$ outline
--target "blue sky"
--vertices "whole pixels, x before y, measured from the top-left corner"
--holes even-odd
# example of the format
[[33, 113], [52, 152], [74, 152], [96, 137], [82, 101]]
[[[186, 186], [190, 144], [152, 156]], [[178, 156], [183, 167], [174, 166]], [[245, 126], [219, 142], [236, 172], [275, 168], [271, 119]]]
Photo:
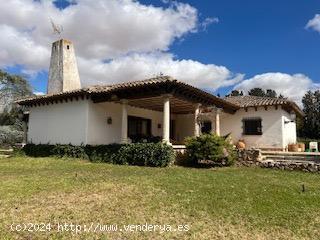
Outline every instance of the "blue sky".
[[[311, 28], [305, 28], [308, 22], [320, 13], [320, 1], [312, 0], [305, 1], [297, 0], [278, 1], [274, 0], [265, 1], [247, 0], [240, 1], [234, 0], [212, 1], [180, 0], [180, 4], [187, 4], [197, 11], [196, 15], [198, 24], [196, 28], [191, 27], [179, 36], [173, 36], [171, 41], [167, 45], [167, 49], [161, 49], [161, 54], [171, 54], [174, 61], [189, 60], [206, 65], [223, 66], [230, 71], [229, 81], [232, 74], [243, 74], [242, 81], [237, 81], [211, 87], [207, 84], [210, 79], [198, 86], [207, 89], [216, 93], [225, 94], [235, 87], [246, 89], [255, 86], [266, 88], [270, 78], [274, 81], [269, 86], [294, 98], [296, 88], [301, 90], [301, 86], [308, 85], [302, 90], [314, 89], [320, 82], [320, 33]], [[37, 68], [36, 74], [29, 78], [36, 92], [46, 92], [47, 73], [45, 67], [41, 66]], [[158, 7], [164, 10], [172, 8], [178, 11], [176, 7], [172, 7], [172, 2], [156, 0], [140, 0], [141, 5]], [[15, 64], [9, 64], [5, 66], [7, 70], [14, 73], [25, 72], [26, 64], [15, 61]], [[54, 5], [64, 11], [70, 7], [66, 1], [56, 1]], [[201, 24], [207, 19], [219, 19], [205, 28]], [[286, 92], [285, 86], [280, 84], [285, 80], [288, 85], [293, 84], [292, 89]], [[96, 76], [88, 74], [80, 74], [81, 78]], [[195, 76], [190, 82], [196, 85], [198, 80]], [[142, 54], [149, 54], [149, 50], [145, 50]], [[269, 73], [280, 73], [284, 75], [273, 75]], [[97, 24], [109, 24], [103, 21]], [[113, 54], [109, 59], [116, 59]], [[303, 93], [299, 93], [298, 101]], [[84, 65], [80, 63], [79, 68]], [[295, 83], [301, 81], [300, 85]], [[297, 76], [294, 74], [302, 74]]]
[[206, 32], [191, 35], [185, 39], [183, 43], [174, 44], [172, 49], [179, 57], [186, 58], [190, 56], [195, 59], [205, 63], [212, 63], [224, 65], [236, 72], [243, 72], [249, 77], [264, 72], [284, 72], [292, 74], [298, 72], [304, 73], [316, 81], [320, 81], [320, 67], [319, 63], [320, 49], [320, 36], [317, 32], [305, 29], [306, 24], [315, 14], [320, 12], [320, 1], [303, 1], [299, 0], [281, 1], [273, 0], [265, 1], [247, 0], [241, 1], [226, 0], [222, 1], [187, 1], [197, 8], [205, 16], [214, 16], [219, 18], [219, 24], [212, 25]]

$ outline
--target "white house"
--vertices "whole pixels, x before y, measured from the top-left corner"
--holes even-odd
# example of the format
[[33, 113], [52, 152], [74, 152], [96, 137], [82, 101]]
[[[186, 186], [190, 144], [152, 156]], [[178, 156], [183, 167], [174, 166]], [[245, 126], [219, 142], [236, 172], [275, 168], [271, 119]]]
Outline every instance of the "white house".
[[76, 145], [85, 144], [95, 145], [99, 144], [124, 143], [154, 137], [159, 137], [165, 142], [182, 145], [187, 136], [196, 136], [204, 132], [213, 132], [219, 135], [225, 135], [229, 134], [235, 143], [242, 138], [249, 147], [256, 147], [264, 149], [284, 150], [288, 144], [296, 142], [296, 129], [295, 116], [303, 114], [295, 103], [284, 99], [247, 96], [231, 97], [223, 99], [167, 76], [161, 76], [145, 80], [109, 85], [103, 85], [81, 88], [73, 47], [70, 41], [60, 40], [52, 44], [52, 54], [49, 73], [48, 94], [29, 98], [18, 101], [19, 104], [29, 107], [28, 141], [33, 143], [70, 144]]

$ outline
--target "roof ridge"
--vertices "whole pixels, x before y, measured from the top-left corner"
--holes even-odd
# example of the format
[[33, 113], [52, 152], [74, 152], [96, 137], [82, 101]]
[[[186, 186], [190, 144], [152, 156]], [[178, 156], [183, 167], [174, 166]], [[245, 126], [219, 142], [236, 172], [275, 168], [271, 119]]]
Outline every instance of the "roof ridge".
[[239, 96], [226, 96], [223, 98], [243, 98], [248, 97], [253, 98], [268, 99], [279, 99], [289, 101], [287, 97], [283, 98], [277, 97], [263, 96], [247, 95], [243, 95]]
[[170, 81], [174, 81], [178, 82], [179, 81], [170, 76], [166, 75], [164, 76], [159, 76], [145, 79], [141, 80], [129, 81], [120, 82], [106, 85], [92, 85], [88, 87], [88, 90], [91, 91], [97, 89], [102, 89], [122, 87], [143, 83], [146, 83], [154, 81], [160, 82], [159, 81], [163, 82]]

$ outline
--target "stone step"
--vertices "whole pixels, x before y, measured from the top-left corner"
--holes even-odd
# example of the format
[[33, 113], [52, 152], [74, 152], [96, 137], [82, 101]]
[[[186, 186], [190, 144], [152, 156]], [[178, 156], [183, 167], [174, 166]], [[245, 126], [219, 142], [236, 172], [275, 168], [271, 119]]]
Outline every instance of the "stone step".
[[13, 153], [13, 149], [0, 149], [0, 155], [11, 155]]
[[266, 155], [262, 156], [262, 159], [274, 159], [289, 160], [293, 160], [310, 161], [320, 161], [320, 158], [317, 156], [292, 156], [276, 155]]
[[0, 158], [9, 158], [10, 156], [11, 155], [0, 154]]
[[283, 163], [298, 164], [319, 164], [319, 162], [310, 161], [298, 160], [291, 160], [275, 159], [266, 159], [261, 162], [264, 162], [279, 163]]
[[269, 155], [273, 155], [290, 156], [316, 156], [320, 157], [320, 153], [318, 152], [288, 152], [272, 151], [263, 151], [261, 152], [262, 156], [266, 155], [271, 156]]

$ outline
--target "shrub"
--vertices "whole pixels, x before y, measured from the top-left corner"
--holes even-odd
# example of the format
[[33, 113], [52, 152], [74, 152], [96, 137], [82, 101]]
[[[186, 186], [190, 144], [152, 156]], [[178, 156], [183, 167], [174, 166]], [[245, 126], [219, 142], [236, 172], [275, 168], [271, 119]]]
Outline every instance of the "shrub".
[[168, 165], [173, 161], [174, 157], [174, 153], [172, 147], [166, 144], [158, 143], [138, 143], [126, 145], [121, 147], [117, 155], [114, 156], [113, 162], [119, 164], [124, 164], [144, 166], [160, 167], [164, 167]]
[[114, 157], [112, 156], [117, 155], [117, 154], [122, 145], [120, 144], [111, 144], [107, 145], [87, 145], [83, 148], [85, 148], [86, 155], [87, 154], [90, 161], [95, 162], [105, 162], [112, 163]]
[[46, 157], [53, 156], [54, 154], [53, 150], [55, 146], [54, 145], [46, 144], [26, 144], [23, 148], [23, 150], [27, 156], [38, 157]]
[[31, 144], [27, 144], [23, 149], [26, 155], [36, 157], [47, 157], [51, 156], [62, 157], [68, 157], [86, 159], [95, 162], [105, 162], [117, 164], [123, 164], [144, 166], [163, 167], [168, 165], [173, 160], [174, 156], [173, 147], [160, 143], [137, 143], [133, 144], [122, 145], [118, 144], [100, 145], [95, 146], [89, 145], [84, 146], [62, 145], [38, 144], [39, 145]]
[[67, 157], [74, 158], [89, 159], [88, 155], [86, 154], [84, 146], [74, 146], [70, 144], [68, 145], [53, 145], [52, 151], [52, 155], [59, 157]]
[[23, 140], [23, 132], [21, 131], [16, 130], [14, 127], [10, 126], [1, 126], [0, 129], [0, 145], [13, 145], [17, 143], [21, 143]]
[[211, 134], [204, 134], [198, 137], [190, 137], [186, 139], [186, 144], [187, 156], [189, 160], [195, 164], [199, 164], [199, 161], [204, 161], [214, 164], [212, 165], [227, 166], [232, 165], [234, 161], [235, 157], [235, 153], [232, 146], [226, 139], [226, 138]]

